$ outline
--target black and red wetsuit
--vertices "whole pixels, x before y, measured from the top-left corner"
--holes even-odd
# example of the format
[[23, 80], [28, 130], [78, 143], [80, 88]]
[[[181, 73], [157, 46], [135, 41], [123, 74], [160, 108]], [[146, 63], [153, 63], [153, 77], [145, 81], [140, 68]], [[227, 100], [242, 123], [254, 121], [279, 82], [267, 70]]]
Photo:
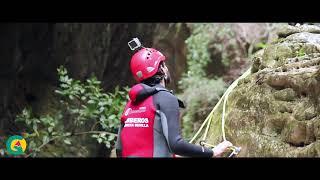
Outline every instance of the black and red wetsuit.
[[133, 86], [129, 92], [130, 101], [127, 104], [121, 118], [121, 124], [119, 129], [117, 142], [116, 144], [116, 148], [118, 156], [127, 157], [174, 157], [176, 154], [181, 156], [194, 157], [212, 157], [213, 153], [211, 149], [195, 145], [187, 142], [182, 138], [180, 133], [179, 112], [179, 101], [172, 93], [159, 84], [152, 87], [141, 83]]

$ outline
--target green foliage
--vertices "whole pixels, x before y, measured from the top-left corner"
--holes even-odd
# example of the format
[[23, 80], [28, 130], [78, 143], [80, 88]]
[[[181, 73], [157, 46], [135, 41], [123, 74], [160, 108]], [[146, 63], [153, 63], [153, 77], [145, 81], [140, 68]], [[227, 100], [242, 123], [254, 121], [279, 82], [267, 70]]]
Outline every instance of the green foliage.
[[257, 47], [255, 48], [263, 49], [267, 47], [267, 44], [263, 42], [260, 42], [255, 45]]
[[209, 63], [215, 65], [222, 65], [221, 68], [229, 68], [229, 67], [233, 61], [239, 61], [238, 59], [244, 56], [244, 44], [240, 48], [240, 44], [237, 40], [236, 35], [230, 24], [226, 24], [202, 23], [195, 23], [190, 25], [192, 30], [190, 37], [185, 41], [187, 45], [187, 65], [188, 71], [182, 76], [184, 77], [181, 82], [182, 84], [184, 78], [188, 78], [194, 76], [198, 76], [203, 77], [207, 76], [206, 72], [206, 68]]
[[306, 54], [305, 49], [304, 48], [300, 48], [298, 52], [297, 50], [295, 53], [297, 58], [298, 57], [305, 56]]
[[224, 67], [229, 67], [231, 64], [234, 59], [235, 61], [235, 57], [240, 57], [242, 56], [241, 47], [239, 47], [238, 43], [236, 40], [236, 35], [232, 29], [230, 24], [219, 25], [215, 24], [210, 26], [210, 31], [204, 32], [202, 33], [207, 33], [211, 35], [209, 46], [211, 53], [216, 54], [215, 56], [219, 56], [217, 57], [213, 57], [212, 61], [217, 61], [221, 60], [222, 63]]
[[[223, 36], [227, 32], [223, 31], [218, 31], [210, 24], [194, 24], [192, 35], [186, 40], [187, 48], [188, 48], [187, 61], [188, 70], [186, 74], [184, 74], [179, 82], [179, 87], [183, 92], [183, 94], [177, 95], [182, 99], [183, 99], [187, 106], [185, 110], [182, 111], [182, 117], [183, 121], [182, 130], [183, 137], [187, 139], [191, 137], [195, 130], [197, 130], [199, 125], [204, 119], [211, 110], [213, 106], [217, 103], [223, 93], [226, 89], [226, 85], [221, 78], [208, 79], [206, 76], [206, 72], [205, 70], [207, 66], [212, 60], [209, 53], [208, 48], [210, 41], [210, 32], [217, 32], [219, 36]], [[221, 51], [223, 50], [223, 45], [219, 44], [215, 44]], [[224, 57], [225, 63], [227, 66], [228, 62], [227, 57]]]
[[[64, 127], [59, 123], [62, 119], [62, 117], [61, 113], [57, 113], [54, 117], [50, 115], [45, 115], [38, 118], [37, 118], [32, 114], [32, 110], [27, 108], [25, 108], [22, 112], [21, 114], [17, 115], [16, 122], [21, 123], [25, 125], [24, 133], [22, 134], [26, 141], [27, 139], [29, 152], [32, 151], [32, 156], [36, 156], [40, 151], [40, 150], [44, 145], [49, 143], [51, 139], [65, 136], [66, 134], [64, 132]], [[56, 143], [59, 144], [58, 140]]]
[[187, 139], [190, 138], [199, 127], [199, 126], [203, 121], [214, 106], [218, 101], [227, 88], [225, 82], [221, 78], [215, 79], [209, 79], [204, 77], [200, 77], [194, 76], [196, 77], [188, 78], [187, 83], [183, 85], [184, 93], [179, 95], [178, 94], [179, 98], [183, 99], [186, 104], [186, 109], [182, 111], [183, 123], [182, 135]]
[[[73, 143], [74, 136], [89, 135], [99, 143], [104, 143], [107, 148], [111, 148], [115, 143], [116, 135], [119, 124], [119, 120], [123, 109], [128, 98], [127, 92], [129, 90], [126, 86], [122, 91], [117, 86], [113, 93], [104, 93], [100, 86], [101, 82], [94, 76], [91, 77], [84, 82], [70, 78], [66, 69], [61, 66], [58, 70], [59, 79], [60, 83], [59, 88], [55, 91], [60, 97], [60, 105], [57, 112], [53, 115], [43, 115], [39, 117], [35, 117], [32, 113], [31, 109], [24, 109], [21, 114], [17, 116], [16, 121], [21, 123], [26, 127], [24, 135], [28, 143], [28, 148], [31, 156], [37, 156], [37, 153], [45, 154], [48, 149], [43, 149], [43, 147], [50, 145], [56, 147], [79, 146]], [[65, 148], [59, 155], [56, 150], [52, 156], [62, 156], [69, 148]]]
[[204, 76], [205, 74], [204, 68], [210, 61], [210, 57], [208, 51], [208, 45], [210, 38], [208, 37], [210, 37], [208, 33], [202, 33], [209, 30], [207, 29], [211, 27], [207, 24], [196, 24], [192, 34], [186, 41], [188, 51], [187, 58], [188, 73], [185, 76], [189, 77], [194, 76]]
[[124, 88], [125, 91], [120, 91], [118, 86], [116, 87], [114, 93], [103, 93], [100, 86], [101, 82], [99, 81], [93, 76], [84, 83], [80, 83], [80, 81], [69, 78], [67, 74], [65, 73], [65, 69], [61, 67], [58, 71], [60, 78], [60, 89], [55, 92], [61, 94], [64, 98], [61, 102], [68, 108], [69, 112], [75, 116], [75, 120], [74, 124], [79, 125], [83, 125], [85, 121], [92, 120], [98, 120], [103, 129], [113, 132], [115, 131], [119, 124], [119, 119], [121, 115], [121, 112], [128, 98], [127, 94], [128, 88]]

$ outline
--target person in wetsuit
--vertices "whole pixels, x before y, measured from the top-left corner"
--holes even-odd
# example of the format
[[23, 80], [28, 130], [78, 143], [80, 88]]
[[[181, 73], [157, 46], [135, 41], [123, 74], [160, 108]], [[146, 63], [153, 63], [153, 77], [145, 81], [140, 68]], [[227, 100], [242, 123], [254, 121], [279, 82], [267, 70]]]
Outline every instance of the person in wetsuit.
[[126, 105], [122, 115], [116, 145], [116, 149], [117, 157], [174, 157], [177, 155], [187, 157], [218, 157], [232, 145], [229, 141], [225, 141], [219, 144], [213, 149], [208, 148], [186, 142], [182, 137], [180, 132], [179, 113], [179, 107], [184, 108], [184, 104], [170, 91], [165, 88], [166, 84], [170, 83], [170, 74], [165, 64], [166, 57], [162, 53], [155, 49], [151, 48], [142, 48], [132, 56], [130, 63], [131, 71], [134, 77], [139, 83], [135, 85], [130, 89], [129, 94], [130, 100]]

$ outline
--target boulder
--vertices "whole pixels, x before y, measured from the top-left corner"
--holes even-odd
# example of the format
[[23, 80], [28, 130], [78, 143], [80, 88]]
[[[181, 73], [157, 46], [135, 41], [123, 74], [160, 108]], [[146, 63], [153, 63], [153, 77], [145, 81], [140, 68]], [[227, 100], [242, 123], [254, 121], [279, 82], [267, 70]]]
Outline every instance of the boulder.
[[[239, 157], [315, 157], [320, 156], [320, 104], [320, 36], [318, 27], [310, 25], [304, 25], [300, 27], [286, 27], [291, 31], [280, 30], [281, 40], [268, 45], [260, 54], [252, 58], [252, 73], [244, 79], [239, 81], [238, 85], [229, 95], [226, 108], [225, 121], [225, 125], [226, 139], [232, 142], [234, 145], [242, 147]], [[221, 126], [222, 106], [222, 102], [211, 123], [207, 138], [207, 142], [211, 144], [216, 144], [222, 141], [222, 130]]]

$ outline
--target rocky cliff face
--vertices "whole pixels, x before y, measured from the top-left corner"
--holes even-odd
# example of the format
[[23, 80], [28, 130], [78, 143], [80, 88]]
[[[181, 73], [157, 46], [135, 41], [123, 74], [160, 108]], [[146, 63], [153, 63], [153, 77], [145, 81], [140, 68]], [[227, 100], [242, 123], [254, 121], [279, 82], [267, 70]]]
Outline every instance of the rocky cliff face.
[[[281, 28], [278, 33], [279, 39], [269, 45], [253, 58], [252, 73], [247, 77], [239, 82], [238, 86], [232, 91], [228, 99], [227, 106], [225, 128], [227, 140], [229, 140], [238, 146], [242, 146], [242, 150], [239, 156], [248, 157], [311, 157], [320, 156], [320, 60], [320, 27], [309, 25], [304, 25], [299, 27], [289, 26]], [[221, 119], [222, 105], [211, 124], [207, 141], [214, 144], [221, 141]]]
[[[16, 110], [46, 98], [44, 95], [47, 90], [51, 91], [57, 83], [57, 75], [56, 68], [60, 65], [66, 66], [72, 77], [83, 80], [93, 74], [97, 76], [99, 80], [103, 81], [103, 86], [106, 91], [110, 90], [116, 86], [132, 85], [134, 81], [130, 74], [129, 65], [130, 58], [132, 54], [126, 43], [133, 37], [138, 37], [143, 42], [145, 46], [153, 46], [163, 51], [170, 59], [169, 66], [173, 71], [173, 76], [179, 78], [184, 70], [176, 64], [186, 64], [184, 40], [188, 37], [189, 33], [188, 28], [183, 24], [153, 23], [110, 24], [106, 23], [59, 23], [55, 24], [39, 23], [22, 23], [20, 24], [1, 24], [0, 49], [0, 89], [1, 115], [4, 116], [5, 112], [9, 107]], [[177, 89], [175, 83], [171, 88]]]
[[[16, 115], [20, 113], [24, 107], [32, 107], [34, 113], [39, 114], [46, 114], [51, 112], [55, 107], [59, 105], [54, 93], [58, 82], [56, 69], [61, 65], [65, 66], [73, 78], [83, 80], [94, 74], [99, 80], [103, 82], [103, 87], [105, 91], [110, 91], [117, 85], [124, 86], [126, 85], [131, 86], [134, 82], [129, 69], [129, 64], [130, 58], [133, 53], [126, 44], [132, 37], [138, 37], [146, 47], [154, 46], [165, 52], [165, 55], [170, 58], [169, 66], [172, 70], [174, 78], [178, 78], [183, 71], [177, 64], [186, 64], [185, 55], [185, 48], [184, 41], [189, 35], [189, 31], [185, 24], [151, 23], [59, 23], [11, 23], [11, 24], [0, 24], [0, 137], [19, 133], [22, 128], [17, 126], [14, 120]], [[176, 82], [170, 87], [176, 89]]]

